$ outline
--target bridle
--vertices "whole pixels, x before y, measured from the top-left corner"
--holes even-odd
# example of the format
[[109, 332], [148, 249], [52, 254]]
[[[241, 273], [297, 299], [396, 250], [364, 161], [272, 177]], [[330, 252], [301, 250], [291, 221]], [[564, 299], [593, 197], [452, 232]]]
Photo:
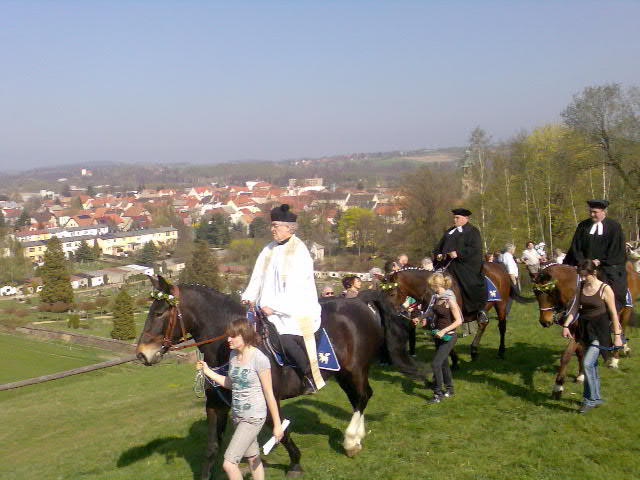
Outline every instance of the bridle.
[[[183, 319], [182, 313], [180, 309], [180, 292], [178, 286], [172, 284], [171, 289], [172, 300], [165, 299], [170, 306], [169, 320], [163, 334], [162, 345], [163, 352], [180, 350], [186, 348], [195, 347], [216, 341], [226, 337], [228, 335], [224, 334], [198, 342], [190, 342], [193, 338], [187, 338], [187, 334]], [[178, 324], [182, 334], [178, 344], [173, 344], [172, 337], [177, 324]]]
[[[581, 289], [581, 282], [579, 274], [576, 281], [576, 293], [573, 297], [569, 306], [563, 305], [555, 305], [548, 307], [539, 307], [539, 312], [553, 311], [553, 323], [556, 325], [561, 325], [564, 318], [574, 308], [575, 304], [578, 300], [578, 295]], [[537, 288], [539, 292], [550, 296], [550, 293], [558, 288], [554, 280], [543, 285], [544, 287], [553, 283], [552, 288]], [[536, 287], [534, 285], [534, 291], [536, 291]]]

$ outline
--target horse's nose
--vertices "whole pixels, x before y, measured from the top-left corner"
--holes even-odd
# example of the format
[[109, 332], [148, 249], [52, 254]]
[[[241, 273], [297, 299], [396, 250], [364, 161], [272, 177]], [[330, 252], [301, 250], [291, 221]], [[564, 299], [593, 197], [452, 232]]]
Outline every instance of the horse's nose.
[[145, 354], [141, 352], [136, 355], [139, 360], [147, 366], [151, 365], [150, 364], [145, 355], [143, 355]]

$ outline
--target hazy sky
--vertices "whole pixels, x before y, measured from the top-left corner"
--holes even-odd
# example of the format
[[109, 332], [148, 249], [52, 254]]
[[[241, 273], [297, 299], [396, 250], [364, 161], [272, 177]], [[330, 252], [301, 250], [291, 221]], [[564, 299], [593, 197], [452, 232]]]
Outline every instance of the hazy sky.
[[506, 139], [523, 129], [558, 120], [560, 111], [586, 86], [605, 83], [640, 84], [640, 2], [634, 1], [369, 1], [158, 1], [14, 1], [0, 0], [0, 170], [94, 160], [215, 162], [250, 158], [277, 159], [340, 153], [464, 145], [473, 126], [480, 125], [497, 139]]

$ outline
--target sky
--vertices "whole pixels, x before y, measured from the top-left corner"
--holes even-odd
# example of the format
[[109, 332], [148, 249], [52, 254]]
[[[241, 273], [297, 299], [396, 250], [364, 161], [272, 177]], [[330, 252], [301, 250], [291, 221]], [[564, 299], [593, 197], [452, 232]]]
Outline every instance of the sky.
[[640, 85], [639, 1], [425, 1], [225, 1], [58, 1], [0, 0], [0, 171], [93, 161], [215, 163], [248, 159], [275, 160], [349, 153], [464, 146], [473, 127], [482, 126], [497, 142], [544, 124], [560, 121], [560, 112], [583, 87], [615, 82], [627, 85]]

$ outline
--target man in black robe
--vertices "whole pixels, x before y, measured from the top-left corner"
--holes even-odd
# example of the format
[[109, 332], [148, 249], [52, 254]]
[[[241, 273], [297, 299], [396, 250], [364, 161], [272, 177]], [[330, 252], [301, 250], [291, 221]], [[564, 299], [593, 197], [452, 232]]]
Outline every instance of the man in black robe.
[[623, 232], [620, 224], [616, 221], [607, 217], [606, 209], [610, 203], [606, 200], [590, 200], [586, 203], [589, 205], [590, 218], [582, 221], [578, 224], [569, 249], [565, 258], [563, 264], [576, 266], [586, 259], [591, 259], [597, 265], [600, 279], [610, 285], [615, 295], [618, 312], [626, 305], [627, 282], [626, 277], [626, 252]]
[[454, 226], [447, 229], [442, 238], [434, 250], [434, 254], [436, 258], [436, 268], [445, 268], [454, 275], [460, 287], [463, 304], [463, 310], [468, 314], [478, 313], [480, 321], [486, 321], [486, 316], [483, 309], [487, 301], [487, 297], [484, 276], [482, 272], [483, 261], [481, 236], [479, 230], [468, 222], [471, 212], [466, 209], [461, 208], [452, 210]]

